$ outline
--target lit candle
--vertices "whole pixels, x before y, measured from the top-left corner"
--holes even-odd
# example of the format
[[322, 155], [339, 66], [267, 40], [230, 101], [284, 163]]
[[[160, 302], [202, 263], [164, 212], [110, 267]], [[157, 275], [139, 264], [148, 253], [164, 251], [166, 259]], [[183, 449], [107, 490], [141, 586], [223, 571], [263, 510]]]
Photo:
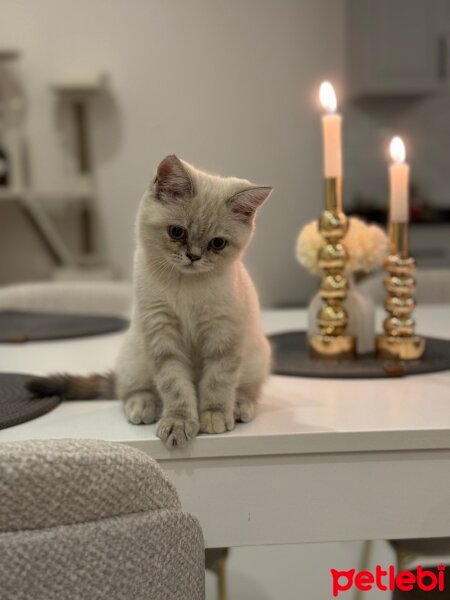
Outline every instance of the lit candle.
[[323, 82], [320, 87], [320, 101], [323, 107], [328, 112], [322, 118], [324, 149], [324, 174], [325, 178], [340, 178], [342, 174], [341, 130], [342, 118], [340, 114], [336, 113], [337, 104], [336, 97], [333, 87], [329, 82]]
[[405, 147], [400, 137], [394, 137], [390, 144], [390, 154], [393, 161], [389, 168], [390, 180], [390, 222], [407, 223], [409, 220], [408, 183], [409, 183], [409, 165], [405, 162]]

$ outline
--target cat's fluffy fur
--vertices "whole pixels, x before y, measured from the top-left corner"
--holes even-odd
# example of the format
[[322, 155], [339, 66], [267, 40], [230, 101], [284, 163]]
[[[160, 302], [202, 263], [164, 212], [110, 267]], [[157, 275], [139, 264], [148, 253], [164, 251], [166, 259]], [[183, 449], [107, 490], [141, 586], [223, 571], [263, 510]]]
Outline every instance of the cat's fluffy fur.
[[[134, 265], [134, 303], [131, 324], [119, 356], [113, 378], [60, 376], [34, 379], [29, 388], [38, 395], [58, 393], [66, 397], [97, 397], [115, 392], [124, 402], [125, 413], [132, 423], [151, 423], [159, 419], [157, 434], [169, 447], [182, 445], [199, 432], [220, 433], [233, 428], [235, 420], [248, 421], [254, 417], [255, 404], [270, 366], [270, 347], [260, 327], [260, 314], [256, 291], [241, 260], [242, 254], [252, 237], [255, 211], [270, 194], [271, 187], [258, 187], [245, 180], [220, 177], [202, 172], [174, 156], [167, 156], [159, 166], [156, 177], [141, 201], [136, 224], [137, 242]], [[169, 226], [184, 227], [186, 238], [179, 240], [171, 239]], [[210, 246], [212, 238], [226, 239], [226, 247], [217, 251]]]

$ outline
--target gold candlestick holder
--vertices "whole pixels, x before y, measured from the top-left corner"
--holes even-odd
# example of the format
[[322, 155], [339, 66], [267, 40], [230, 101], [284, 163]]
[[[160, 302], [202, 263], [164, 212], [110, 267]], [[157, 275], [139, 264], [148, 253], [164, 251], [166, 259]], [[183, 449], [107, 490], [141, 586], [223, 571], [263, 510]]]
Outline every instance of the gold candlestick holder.
[[378, 357], [383, 358], [406, 360], [414, 360], [420, 358], [425, 350], [425, 339], [415, 334], [415, 322], [412, 316], [416, 303], [414, 298], [415, 282], [413, 275], [415, 268], [415, 260], [409, 256], [408, 241], [408, 223], [390, 222], [389, 227], [390, 253], [384, 262], [387, 273], [384, 279], [384, 286], [388, 295], [385, 301], [384, 305], [388, 315], [383, 324], [385, 334], [376, 336], [376, 351]]
[[345, 333], [348, 322], [348, 315], [343, 305], [348, 291], [348, 283], [345, 273], [345, 267], [347, 259], [347, 253], [342, 241], [348, 229], [348, 221], [342, 210], [342, 178], [326, 178], [325, 207], [318, 224], [319, 230], [326, 243], [319, 251], [319, 265], [323, 271], [323, 275], [319, 291], [322, 301], [322, 305], [317, 314], [317, 323], [319, 332], [309, 335], [309, 342], [311, 354], [316, 357], [336, 359], [354, 357], [356, 345], [355, 337]]

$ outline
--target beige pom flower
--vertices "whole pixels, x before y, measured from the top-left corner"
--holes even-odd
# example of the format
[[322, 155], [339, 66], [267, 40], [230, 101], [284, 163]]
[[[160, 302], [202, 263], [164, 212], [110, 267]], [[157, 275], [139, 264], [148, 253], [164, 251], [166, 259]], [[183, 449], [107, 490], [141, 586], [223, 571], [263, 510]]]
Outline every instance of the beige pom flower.
[[[346, 273], [352, 273], [358, 271], [370, 272], [381, 267], [387, 252], [387, 236], [381, 228], [375, 225], [369, 225], [357, 218], [350, 217], [348, 231], [343, 241], [348, 253], [348, 261], [346, 267]], [[299, 263], [311, 273], [316, 275], [321, 273], [318, 263], [318, 251], [325, 243], [318, 229], [317, 221], [313, 221], [303, 227], [297, 241], [296, 253]]]
[[303, 226], [298, 237], [296, 252], [297, 259], [301, 265], [305, 267], [310, 273], [316, 275], [320, 273], [320, 269], [318, 265], [318, 252], [324, 243], [324, 240], [319, 232], [317, 219]]

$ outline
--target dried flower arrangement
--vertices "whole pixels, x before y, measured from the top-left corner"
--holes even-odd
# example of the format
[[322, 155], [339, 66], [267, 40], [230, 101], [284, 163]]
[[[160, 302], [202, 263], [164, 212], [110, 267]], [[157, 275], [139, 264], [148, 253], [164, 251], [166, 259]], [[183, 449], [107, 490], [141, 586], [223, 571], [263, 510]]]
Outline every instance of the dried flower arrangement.
[[[349, 274], [359, 271], [368, 273], [381, 267], [387, 254], [388, 240], [384, 231], [376, 225], [370, 225], [355, 217], [350, 217], [348, 231], [343, 241], [347, 250], [348, 258], [345, 271]], [[317, 219], [303, 226], [298, 238], [296, 252], [297, 259], [311, 274], [318, 275], [321, 271], [318, 264], [318, 252], [325, 242], [318, 229]]]

